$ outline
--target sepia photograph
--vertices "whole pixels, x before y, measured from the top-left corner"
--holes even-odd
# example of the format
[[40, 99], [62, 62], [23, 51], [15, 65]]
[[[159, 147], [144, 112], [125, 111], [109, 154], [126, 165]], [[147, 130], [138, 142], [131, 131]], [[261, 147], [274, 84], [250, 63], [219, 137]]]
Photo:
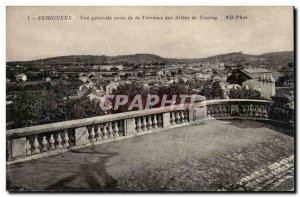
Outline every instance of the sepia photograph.
[[295, 8], [290, 6], [95, 6], [6, 6], [6, 95], [6, 190], [11, 193], [18, 192], [211, 192], [219, 193], [236, 192], [295, 192], [295, 86]]

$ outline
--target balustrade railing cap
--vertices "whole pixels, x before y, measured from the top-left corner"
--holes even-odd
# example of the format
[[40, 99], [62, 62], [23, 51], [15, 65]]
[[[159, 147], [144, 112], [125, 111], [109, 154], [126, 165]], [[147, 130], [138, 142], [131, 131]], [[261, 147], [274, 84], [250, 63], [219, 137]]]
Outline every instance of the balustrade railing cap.
[[[145, 110], [126, 112], [117, 114], [113, 114], [102, 116], [88, 118], [73, 120], [66, 121], [34, 126], [14, 129], [8, 130], [6, 132], [6, 137], [11, 138], [20, 137], [28, 135], [61, 130], [81, 127], [108, 122], [123, 120], [131, 118], [141, 117], [160, 113], [164, 113], [176, 110], [178, 110], [180, 105], [174, 105], [175, 108], [171, 108], [171, 106], [167, 107], [154, 108]], [[196, 95], [199, 96], [198, 104], [199, 107], [208, 105], [217, 104], [237, 102], [266, 103], [271, 103], [275, 101], [258, 100], [236, 99], [212, 100], [206, 100], [206, 98], [202, 96]], [[205, 102], [199, 102], [199, 100], [200, 100]]]
[[197, 95], [193, 95], [191, 96], [195, 96], [195, 102], [205, 101], [206, 99], [206, 97], [205, 96]]
[[37, 134], [39, 133], [55, 131], [67, 129], [81, 127], [90, 125], [103, 123], [108, 122], [123, 120], [131, 118], [141, 117], [155, 114], [159, 113], [163, 113], [173, 111], [179, 108], [180, 105], [173, 105], [173, 106], [154, 108], [136, 111], [132, 111], [120, 113], [94, 117], [66, 121], [47, 124], [39, 125], [28, 127], [19, 128], [8, 130], [6, 132], [6, 137], [18, 137], [33, 134]]
[[261, 104], [268, 105], [272, 106], [274, 102], [275, 101], [267, 100], [260, 100], [244, 99], [220, 99], [216, 100], [206, 100], [204, 105], [208, 106], [210, 105], [227, 104], [225, 103], [232, 104], [244, 103], [251, 104]]

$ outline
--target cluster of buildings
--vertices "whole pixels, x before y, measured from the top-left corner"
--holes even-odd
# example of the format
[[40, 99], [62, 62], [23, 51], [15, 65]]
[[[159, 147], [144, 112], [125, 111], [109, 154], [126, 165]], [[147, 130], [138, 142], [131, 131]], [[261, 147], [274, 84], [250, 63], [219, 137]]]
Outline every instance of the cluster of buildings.
[[[196, 64], [185, 64], [163, 65], [143, 65], [125, 66], [120, 64], [116, 65], [94, 65], [85, 67], [89, 72], [65, 71], [52, 71], [51, 73], [56, 76], [64, 77], [66, 80], [70, 76], [75, 74], [76, 76], [82, 83], [78, 89], [78, 94], [70, 97], [71, 99], [83, 96], [89, 91], [88, 97], [91, 99], [99, 99], [105, 95], [112, 94], [113, 90], [118, 88], [119, 84], [129, 84], [135, 81], [143, 83], [147, 87], [152, 86], [156, 87], [167, 86], [181, 81], [185, 82], [190, 81], [196, 82], [209, 80], [218, 81], [224, 91], [225, 98], [228, 98], [228, 94], [231, 89], [237, 89], [243, 87], [260, 91], [263, 98], [268, 99], [275, 95], [275, 81], [270, 71], [264, 68], [256, 68], [240, 69], [232, 68], [228, 70], [224, 62], [215, 62], [214, 64], [210, 63]], [[16, 81], [27, 81], [27, 74], [21, 73], [16, 75]], [[100, 79], [104, 79], [111, 82], [103, 86], [94, 82]], [[49, 76], [43, 79], [49, 82], [53, 77]]]
[[[96, 99], [101, 100], [100, 97], [112, 94], [114, 89], [117, 89], [120, 84], [129, 84], [135, 81], [143, 83], [145, 87], [150, 87], [148, 86], [157, 87], [166, 86], [183, 81], [183, 82], [192, 81], [196, 82], [201, 81], [211, 80], [219, 82], [224, 93], [224, 97], [227, 98], [231, 89], [237, 89], [242, 88], [258, 90], [261, 94], [261, 97], [265, 99], [271, 99], [271, 97], [275, 95], [275, 81], [270, 71], [264, 68], [236, 69], [235, 72], [230, 72], [224, 68], [225, 64], [219, 61], [214, 68], [207, 68], [207, 65], [202, 66], [180, 65], [173, 65], [157, 66], [153, 67], [149, 66], [141, 66], [137, 69], [125, 68], [121, 65], [93, 65], [93, 71], [87, 74], [81, 73], [78, 78], [84, 83], [78, 88], [79, 95], [83, 95], [86, 90], [92, 90], [88, 97], [91, 99]], [[111, 82], [104, 86], [98, 85], [93, 81], [98, 79], [106, 79]], [[226, 79], [230, 77], [231, 81]]]

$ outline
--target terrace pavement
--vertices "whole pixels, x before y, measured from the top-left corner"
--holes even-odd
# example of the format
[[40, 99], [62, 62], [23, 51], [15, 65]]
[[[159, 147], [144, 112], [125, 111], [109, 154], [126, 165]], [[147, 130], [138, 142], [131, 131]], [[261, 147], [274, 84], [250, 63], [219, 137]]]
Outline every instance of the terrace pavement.
[[94, 146], [72, 151], [57, 155], [24, 162], [7, 166], [7, 189], [11, 191], [95, 191], [294, 191], [294, 138], [283, 133], [282, 129], [276, 128], [264, 123], [247, 120], [210, 120], [203, 122], [193, 123], [187, 126], [175, 128], [147, 135], [139, 136], [116, 142]]

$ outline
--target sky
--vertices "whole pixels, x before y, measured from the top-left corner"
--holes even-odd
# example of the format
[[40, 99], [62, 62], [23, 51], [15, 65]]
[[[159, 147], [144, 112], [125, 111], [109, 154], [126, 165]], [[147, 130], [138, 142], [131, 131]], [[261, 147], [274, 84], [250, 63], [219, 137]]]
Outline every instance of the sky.
[[[293, 24], [293, 7], [45, 7], [12, 7], [8, 6], [6, 12], [6, 55], [7, 61], [19, 61], [39, 59], [50, 57], [69, 55], [107, 55], [111, 56], [144, 53], [155, 54], [162, 57], [175, 58], [199, 58], [234, 52], [241, 52], [249, 54], [260, 54], [281, 51], [292, 51], [294, 47]], [[36, 20], [40, 16], [71, 16], [73, 20], [69, 21], [61, 20]], [[97, 20], [91, 21], [91, 17], [100, 17], [111, 16], [112, 20]], [[240, 16], [247, 16], [247, 19], [226, 19], [227, 15]], [[142, 16], [149, 17], [163, 17], [164, 20], [142, 20]], [[174, 20], [175, 16], [181, 16], [190, 17], [190, 20]], [[200, 16], [217, 18], [217, 20], [200, 20]], [[126, 20], [113, 20], [114, 17], [125, 17]], [[81, 20], [81, 16], [90, 17], [89, 20]], [[173, 20], [165, 20], [166, 17], [173, 17]], [[135, 20], [128, 20], [128, 16], [132, 16]], [[191, 20], [194, 15], [197, 19]], [[137, 15], [140, 19], [136, 20]]]

